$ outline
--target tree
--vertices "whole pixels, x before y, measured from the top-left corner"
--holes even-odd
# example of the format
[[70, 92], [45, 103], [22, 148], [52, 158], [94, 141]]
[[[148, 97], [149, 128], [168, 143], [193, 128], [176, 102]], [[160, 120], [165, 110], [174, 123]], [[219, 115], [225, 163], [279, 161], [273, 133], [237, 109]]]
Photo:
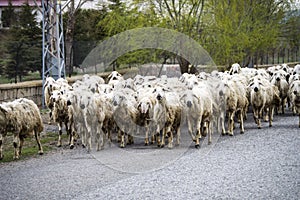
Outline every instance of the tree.
[[73, 65], [78, 66], [81, 64], [84, 59], [88, 54], [96, 45], [99, 41], [103, 40], [106, 36], [104, 31], [102, 27], [98, 26], [97, 23], [102, 20], [106, 15], [107, 12], [105, 8], [101, 9], [103, 10], [85, 9], [79, 9], [76, 13], [76, 21], [74, 29], [73, 53], [74, 54], [73, 61]]
[[263, 53], [276, 46], [280, 35], [280, 24], [284, 16], [284, 13], [290, 3], [286, 1], [267, 0], [265, 1], [255, 0], [233, 0], [229, 1], [225, 0], [220, 1], [218, 0], [212, 0], [209, 5], [211, 9], [214, 20], [210, 26], [209, 32], [205, 32], [204, 45], [212, 55], [214, 59], [218, 64], [229, 65], [235, 62], [241, 62], [244, 60], [244, 65], [249, 65], [255, 55]]
[[4, 9], [3, 8], [2, 15], [2, 19], [3, 27], [10, 27], [16, 22], [17, 18], [17, 16], [11, 2], [11, 0], [9, 0], [8, 7]]
[[41, 42], [41, 30], [38, 25], [35, 19], [36, 15], [31, 7], [26, 3], [22, 8], [20, 12], [14, 25], [9, 29], [9, 34], [8, 41], [5, 46], [6, 48], [7, 59], [4, 62], [4, 72], [8, 78], [14, 78], [15, 82], [22, 81], [22, 77], [27, 74], [31, 71], [41, 70]]
[[67, 5], [67, 10], [68, 8], [67, 15], [67, 20], [65, 32], [65, 59], [66, 69], [68, 70], [68, 74], [70, 78], [73, 71], [73, 47], [74, 35], [74, 31], [76, 19], [76, 13], [85, 3], [89, 1], [90, 0], [80, 0], [75, 3], [75, 0], [70, 0], [70, 1]]
[[[202, 19], [205, 7], [205, 0], [152, 0], [148, 1], [142, 0], [134, 0], [135, 4], [139, 6], [144, 5], [142, 6], [147, 6], [153, 10], [156, 14], [160, 16], [161, 22], [159, 26], [173, 29], [177, 31], [185, 34], [189, 36], [197, 41], [201, 38], [201, 35], [203, 31], [203, 21]], [[196, 68], [193, 65], [189, 72], [189, 67], [190, 63], [182, 57], [177, 55], [176, 57], [181, 69], [181, 73], [190, 72], [197, 72]], [[181, 46], [177, 48], [182, 48]]]

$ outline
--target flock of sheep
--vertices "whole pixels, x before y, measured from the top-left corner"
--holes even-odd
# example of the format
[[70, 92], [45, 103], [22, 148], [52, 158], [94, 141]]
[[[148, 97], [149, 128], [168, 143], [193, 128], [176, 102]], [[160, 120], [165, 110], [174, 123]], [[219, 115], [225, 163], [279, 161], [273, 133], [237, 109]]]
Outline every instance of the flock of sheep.
[[[181, 128], [186, 125], [196, 148], [200, 147], [199, 140], [207, 135], [209, 145], [211, 141], [211, 135], [215, 131], [223, 135], [234, 135], [234, 123], [240, 123], [240, 133], [244, 133], [244, 122], [247, 118], [248, 109], [251, 105], [255, 122], [258, 128], [261, 128], [261, 120], [268, 121], [272, 127], [273, 112], [284, 114], [286, 106], [295, 114], [299, 114], [299, 128], [300, 126], [300, 64], [292, 68], [284, 64], [263, 69], [241, 68], [239, 64], [234, 63], [229, 71], [222, 72], [214, 71], [210, 73], [202, 72], [196, 75], [190, 74], [184, 74], [179, 78], [146, 76], [136, 75], [135, 77], [126, 79], [116, 71], [111, 72], [106, 81], [98, 76], [84, 75], [82, 79], [71, 85], [64, 79], [47, 78], [44, 86], [45, 102], [50, 111], [50, 121], [57, 123], [59, 130], [57, 146], [62, 146], [61, 138], [63, 124], [69, 136], [69, 144], [72, 149], [76, 140], [80, 138], [83, 147], [87, 147], [87, 151], [91, 151], [94, 138], [97, 151], [103, 149], [106, 142], [111, 143], [115, 135], [122, 148], [134, 142], [134, 136], [140, 133], [145, 133], [144, 145], [155, 144], [164, 148], [166, 140], [168, 148], [173, 148], [174, 139], [179, 146]], [[34, 134], [37, 141], [40, 155], [43, 152], [39, 137], [43, 129], [43, 125], [39, 110], [33, 101], [22, 98], [11, 102], [0, 104], [0, 158], [3, 158], [2, 147], [2, 140], [8, 131], [14, 133], [13, 143], [15, 150], [14, 158], [19, 158], [25, 137]]]

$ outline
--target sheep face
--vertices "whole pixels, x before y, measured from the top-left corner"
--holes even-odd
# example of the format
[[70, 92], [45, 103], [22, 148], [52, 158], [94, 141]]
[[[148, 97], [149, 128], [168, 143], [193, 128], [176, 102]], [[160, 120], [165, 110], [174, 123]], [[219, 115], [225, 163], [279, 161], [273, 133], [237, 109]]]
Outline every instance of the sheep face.
[[116, 71], [113, 71], [108, 77], [109, 81], [112, 80], [121, 80], [122, 79], [122, 75]]
[[123, 101], [124, 101], [125, 97], [123, 95], [119, 94], [115, 94], [113, 97], [113, 100], [112, 101], [114, 106], [121, 106]]
[[142, 114], [146, 114], [151, 108], [152, 110], [152, 105], [150, 100], [148, 99], [144, 99], [146, 98], [142, 99], [138, 105], [138, 109]]
[[237, 63], [233, 63], [235, 64], [232, 64], [231, 68], [229, 73], [231, 74], [229, 75], [236, 74], [240, 73], [241, 69], [240, 65]]
[[198, 102], [199, 100], [199, 99], [195, 94], [194, 95], [192, 91], [188, 91], [181, 97], [181, 101], [180, 99], [182, 105], [190, 109], [194, 106], [194, 102]]
[[285, 79], [285, 77], [283, 73], [279, 71], [275, 72], [273, 75], [273, 79], [277, 81], [278, 83], [281, 79]]
[[157, 99], [158, 102], [161, 102], [164, 98], [165, 100], [165, 93], [166, 89], [161, 87], [156, 87], [153, 91], [154, 94], [156, 99]]
[[196, 86], [199, 84], [198, 80], [196, 76], [192, 76], [191, 78], [186, 80], [186, 87], [190, 90], [191, 90]]
[[258, 92], [263, 84], [262, 83], [260, 80], [256, 79], [255, 79], [250, 83], [249, 87], [255, 92]]

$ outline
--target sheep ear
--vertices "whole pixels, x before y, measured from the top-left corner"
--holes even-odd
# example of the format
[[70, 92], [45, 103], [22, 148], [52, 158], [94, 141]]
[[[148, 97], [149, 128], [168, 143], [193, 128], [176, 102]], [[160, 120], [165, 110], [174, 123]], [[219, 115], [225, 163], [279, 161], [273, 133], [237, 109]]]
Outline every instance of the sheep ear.
[[183, 98], [187, 96], [187, 94], [185, 94], [181, 96], [180, 100], [184, 99]]

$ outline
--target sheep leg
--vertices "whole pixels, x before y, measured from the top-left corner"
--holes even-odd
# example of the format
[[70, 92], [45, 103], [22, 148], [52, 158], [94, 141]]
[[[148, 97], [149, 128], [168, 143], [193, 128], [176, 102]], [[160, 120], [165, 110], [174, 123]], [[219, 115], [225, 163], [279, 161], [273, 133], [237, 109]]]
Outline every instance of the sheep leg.
[[20, 137], [19, 150], [19, 155], [23, 154], [22, 153], [22, 149], [24, 142], [24, 138], [22, 137]]
[[102, 131], [102, 123], [99, 123], [97, 126], [96, 141], [97, 139], [97, 146], [96, 150], [98, 151], [103, 149], [104, 147], [104, 135]]
[[193, 141], [196, 141], [196, 139], [193, 133], [193, 127], [191, 122], [188, 118], [187, 123], [188, 121], [188, 131]]
[[234, 115], [235, 113], [234, 112], [230, 112], [229, 114], [228, 123], [228, 134], [231, 136], [235, 135], [233, 134], [234, 122]]
[[274, 110], [271, 106], [268, 111], [269, 123], [269, 127], [272, 127], [273, 115], [273, 110]]
[[179, 125], [177, 128], [177, 132], [176, 130], [177, 134], [177, 138], [176, 145], [180, 145], [181, 134], [181, 130]]
[[160, 133], [160, 127], [161, 126], [157, 125], [156, 135], [157, 145], [159, 148], [161, 146]]
[[300, 129], [300, 112], [299, 114], [299, 125], [298, 125]]
[[269, 109], [271, 108], [265, 108], [264, 111], [264, 121], [267, 122], [269, 121]]
[[120, 128], [119, 130], [119, 134], [121, 138], [120, 147], [123, 148], [125, 147], [125, 134]]
[[244, 132], [244, 120], [243, 122], [244, 118], [243, 115], [243, 111], [240, 111], [239, 115], [240, 121], [240, 133], [243, 134]]
[[52, 111], [50, 109], [49, 118], [48, 124], [51, 125], [51, 121], [53, 120]]
[[161, 143], [160, 147], [163, 148], [165, 145], [165, 140], [166, 132], [166, 128], [163, 128], [162, 132]]
[[91, 138], [92, 130], [92, 129], [89, 125], [87, 128], [87, 133], [86, 137], [87, 143], [87, 152], [90, 153], [92, 146], [92, 136]]
[[62, 122], [60, 122], [58, 123], [59, 133], [58, 137], [59, 136], [58, 138], [57, 147], [61, 147], [62, 145], [61, 139], [62, 131]]
[[284, 111], [286, 103], [286, 97], [281, 103], [282, 114], [284, 114]]
[[166, 132], [168, 136], [168, 147], [169, 149], [173, 148], [173, 134], [171, 130], [171, 127], [168, 127]]
[[220, 118], [220, 122], [222, 127], [222, 135], [226, 135], [225, 124], [225, 118], [224, 114], [221, 114]]
[[209, 146], [212, 142], [212, 131], [210, 122], [207, 122], [208, 137], [208, 144]]
[[39, 155], [42, 155], [43, 154], [43, 150], [40, 140], [40, 133], [36, 131], [34, 131], [35, 137], [38, 147], [38, 151]]
[[19, 136], [17, 135], [15, 135], [13, 140], [14, 152], [14, 157], [12, 158], [17, 159], [19, 159], [19, 145], [20, 141], [19, 140]]
[[147, 125], [146, 129], [145, 138], [145, 146], [148, 146], [149, 144], [149, 128]]
[[70, 149], [73, 149], [74, 147], [74, 137], [72, 127], [72, 123], [65, 122], [65, 125], [67, 133], [69, 136], [69, 143]]
[[0, 136], [0, 160], [4, 159], [3, 158], [3, 146], [2, 148], [3, 144], [2, 146], [3, 142], [3, 137], [1, 133]]
[[196, 149], [200, 148], [200, 144], [201, 132], [201, 124], [202, 118], [200, 117], [197, 123], [197, 130], [196, 128], [197, 132], [195, 139], [195, 148], [198, 148]]
[[259, 130], [261, 127], [260, 118], [259, 117], [259, 113], [258, 109], [253, 109], [253, 116]]

